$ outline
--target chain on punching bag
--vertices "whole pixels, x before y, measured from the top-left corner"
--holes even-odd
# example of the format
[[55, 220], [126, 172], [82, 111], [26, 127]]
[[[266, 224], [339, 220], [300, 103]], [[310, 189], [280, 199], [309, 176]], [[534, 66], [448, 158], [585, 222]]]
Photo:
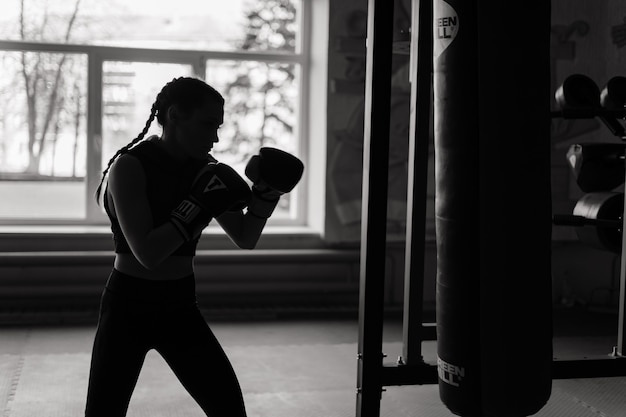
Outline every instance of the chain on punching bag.
[[520, 417], [534, 414], [545, 405], [550, 395], [552, 354], [551, 335], [551, 261], [550, 128], [549, 53], [550, 5], [540, 1], [513, 3], [493, 0], [434, 0], [434, 63], [437, 257], [437, 307], [439, 390], [442, 401], [455, 414], [466, 417]]

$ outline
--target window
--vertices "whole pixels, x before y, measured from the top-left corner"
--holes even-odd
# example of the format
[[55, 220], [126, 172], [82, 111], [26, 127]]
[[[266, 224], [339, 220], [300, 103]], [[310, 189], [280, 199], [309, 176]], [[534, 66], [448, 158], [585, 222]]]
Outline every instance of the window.
[[[166, 2], [113, 0], [108, 2], [92, 0], [8, 0], [0, 17], [0, 63], [3, 75], [0, 86], [0, 224], [108, 224], [107, 219], [93, 197], [102, 171], [116, 150], [130, 142], [143, 129], [156, 95], [165, 83], [178, 76], [196, 76], [204, 79], [224, 95], [226, 102], [225, 122], [214, 155], [243, 174], [246, 161], [262, 146], [275, 146], [303, 157], [306, 96], [308, 52], [304, 40], [307, 14], [303, 0], [231, 0], [227, 2], [200, 2], [193, 0]], [[272, 220], [274, 224], [304, 224], [304, 194], [297, 190], [283, 199]], [[154, 121], [149, 134], [160, 134], [160, 126]]]
[[[156, 95], [163, 85], [178, 76], [193, 76], [193, 70], [192, 65], [163, 63], [123, 61], [104, 61], [102, 67], [102, 151], [101, 167], [105, 167], [116, 151], [127, 144], [138, 135], [145, 124]], [[152, 123], [151, 127], [146, 136], [162, 133], [157, 123]]]
[[66, 54], [24, 51], [20, 52], [6, 51], [0, 53], [4, 76], [0, 81], [0, 195], [4, 197], [0, 202], [0, 218], [28, 219], [46, 217], [53, 219], [72, 219], [85, 217], [86, 123], [85, 105], [87, 58], [85, 54]]
[[[293, 154], [301, 154], [297, 138], [298, 130], [298, 91], [300, 66], [293, 63], [267, 62], [243, 60], [239, 61], [209, 60], [206, 64], [206, 80], [212, 85], [227, 96], [224, 125], [220, 130], [220, 141], [216, 146], [216, 153], [224, 156], [223, 161], [234, 167], [239, 172], [243, 172], [250, 157], [256, 153], [260, 147], [267, 146], [277, 147]], [[296, 200], [290, 194], [282, 198], [274, 216], [275, 219], [294, 218], [297, 214]], [[237, 149], [237, 153], [229, 152], [230, 149]]]

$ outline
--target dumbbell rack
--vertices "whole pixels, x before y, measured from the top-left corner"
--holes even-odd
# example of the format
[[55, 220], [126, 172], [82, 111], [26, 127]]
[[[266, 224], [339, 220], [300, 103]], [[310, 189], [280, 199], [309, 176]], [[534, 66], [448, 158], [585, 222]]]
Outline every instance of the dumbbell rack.
[[[586, 357], [582, 359], [570, 360], [561, 360], [555, 359], [553, 363], [553, 379], [586, 378], [609, 377], [626, 376], [626, 262], [620, 262], [619, 301], [617, 341], [612, 351], [605, 356], [595, 357]], [[623, 128], [617, 120], [626, 118], [626, 108], [614, 110], [605, 109], [601, 107], [588, 107], [590, 108], [567, 109], [552, 112], [552, 118], [575, 119], [586, 119], [599, 118], [615, 136], [626, 142], [626, 135]], [[620, 227], [622, 231], [626, 229], [626, 217], [623, 213], [619, 221], [608, 219], [586, 219], [579, 216], [555, 216], [555, 224], [579, 227], [589, 226], [596, 227]], [[621, 260], [626, 260], [626, 234], [622, 232], [621, 245]]]

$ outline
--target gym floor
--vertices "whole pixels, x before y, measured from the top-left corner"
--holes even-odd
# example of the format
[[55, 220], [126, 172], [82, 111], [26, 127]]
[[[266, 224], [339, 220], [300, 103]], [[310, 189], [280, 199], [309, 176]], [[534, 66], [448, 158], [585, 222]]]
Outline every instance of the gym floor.
[[[356, 364], [358, 321], [352, 316], [340, 318], [288, 318], [282, 319], [257, 317], [253, 320], [207, 319], [228, 354], [239, 377], [250, 417], [341, 417], [356, 416]], [[91, 347], [96, 326], [90, 320], [83, 324], [45, 325], [5, 325], [0, 327], [0, 417], [77, 417], [83, 415]], [[554, 380], [550, 402], [536, 415], [544, 417], [626, 417], [626, 377], [585, 379]], [[128, 417], [150, 416], [154, 417], [205, 416], [183, 388], [158, 354], [149, 352], [129, 408]], [[580, 357], [609, 354], [616, 340], [617, 318], [615, 313], [595, 312], [573, 308], [555, 310], [555, 357]], [[382, 397], [381, 416], [405, 417], [450, 417], [454, 415], [439, 401], [437, 385], [389, 387]], [[384, 326], [384, 352], [392, 362], [401, 352], [402, 323], [400, 319], [389, 318]], [[435, 342], [423, 342], [424, 360], [433, 362], [436, 350]]]

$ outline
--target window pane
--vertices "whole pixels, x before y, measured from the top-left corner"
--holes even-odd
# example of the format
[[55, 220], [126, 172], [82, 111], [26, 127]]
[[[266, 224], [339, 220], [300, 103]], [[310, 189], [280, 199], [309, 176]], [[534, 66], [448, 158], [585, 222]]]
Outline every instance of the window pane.
[[[297, 16], [300, 10], [300, 0], [211, 0], [187, 0], [165, 1], [141, 0], [3, 0], [3, 9], [0, 15], [0, 39], [149, 48], [218, 50], [228, 51], [241, 50], [273, 50], [294, 52], [296, 48], [296, 39], [300, 31]], [[25, 18], [22, 25], [20, 17], [22, 3]]]
[[[118, 150], [137, 137], [144, 127], [149, 116], [152, 105], [163, 86], [174, 78], [182, 76], [192, 76], [192, 66], [183, 64], [143, 63], [139, 62], [118, 62], [106, 61], [103, 67], [103, 115], [102, 134], [103, 144], [102, 158], [103, 168], [107, 166], [108, 162]], [[161, 128], [155, 119], [145, 137], [155, 134], [160, 136]]]
[[86, 125], [87, 58], [83, 55], [29, 52], [0, 52], [0, 66], [3, 76], [0, 80], [0, 196], [0, 218], [61, 219], [77, 219], [85, 217]]
[[[254, 61], [208, 61], [207, 66], [207, 82], [217, 89], [225, 97], [225, 110], [224, 123], [219, 132], [220, 141], [216, 145], [213, 152], [217, 159], [230, 165], [240, 172], [245, 171], [245, 165], [251, 156], [258, 153], [259, 148], [265, 146], [276, 147], [296, 155], [299, 153], [297, 112], [299, 79], [298, 65], [287, 63], [270, 63]], [[281, 199], [281, 210], [283, 215], [289, 213], [293, 214], [294, 205], [292, 201], [293, 193]]]

